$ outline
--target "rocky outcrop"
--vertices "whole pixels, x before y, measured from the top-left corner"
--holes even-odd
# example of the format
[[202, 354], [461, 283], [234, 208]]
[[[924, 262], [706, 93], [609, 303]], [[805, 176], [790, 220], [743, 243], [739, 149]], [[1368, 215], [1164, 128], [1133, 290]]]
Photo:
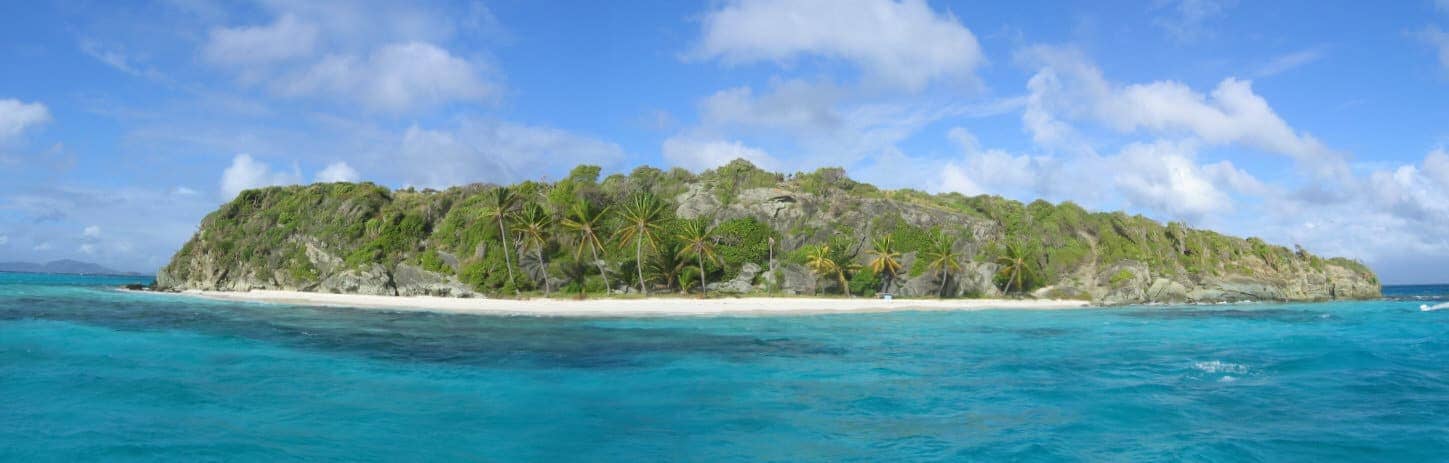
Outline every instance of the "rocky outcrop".
[[727, 281], [711, 283], [706, 286], [708, 290], [719, 293], [732, 294], [745, 294], [753, 292], [758, 289], [754, 283], [756, 277], [760, 274], [761, 270], [759, 265], [752, 263], [747, 263], [741, 269], [735, 278]]
[[[343, 260], [329, 253], [313, 240], [305, 239], [301, 243], [305, 258], [318, 275], [312, 281], [303, 281], [280, 270], [265, 276], [253, 272], [235, 276], [230, 269], [218, 265], [214, 256], [203, 254], [183, 262], [176, 262], [157, 273], [156, 286], [161, 289], [170, 290], [245, 291], [256, 289], [280, 289], [328, 293], [399, 296], [480, 297], [480, 295], [461, 283], [455, 276], [430, 271], [402, 262], [390, 269], [375, 263], [355, 268], [346, 267]], [[179, 263], [186, 266], [188, 278], [177, 278], [169, 270]]]

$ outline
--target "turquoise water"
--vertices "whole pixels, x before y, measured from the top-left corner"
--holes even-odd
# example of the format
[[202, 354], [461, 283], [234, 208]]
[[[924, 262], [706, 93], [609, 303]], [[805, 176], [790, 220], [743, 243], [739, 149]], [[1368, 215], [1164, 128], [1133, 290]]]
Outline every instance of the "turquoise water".
[[1446, 301], [1447, 287], [1393, 289], [1389, 300], [1355, 303], [1114, 308], [1073, 311], [914, 312], [769, 318], [573, 319], [469, 316], [211, 302], [166, 295], [124, 293], [107, 289], [129, 279], [0, 273], [0, 460], [346, 461], [998, 461], [1444, 461], [1449, 455], [1449, 311], [1422, 312], [1418, 306]]

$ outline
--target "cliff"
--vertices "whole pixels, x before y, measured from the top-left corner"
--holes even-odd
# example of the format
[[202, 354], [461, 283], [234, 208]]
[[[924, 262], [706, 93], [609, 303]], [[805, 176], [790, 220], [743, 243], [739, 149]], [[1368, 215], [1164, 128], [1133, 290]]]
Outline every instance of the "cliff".
[[[913, 190], [883, 190], [847, 178], [839, 168], [787, 176], [763, 171], [741, 160], [701, 174], [644, 167], [599, 181], [597, 167], [581, 166], [565, 179], [553, 183], [526, 182], [503, 189], [489, 185], [460, 186], [441, 191], [390, 190], [376, 185], [339, 183], [248, 190], [204, 219], [197, 233], [156, 276], [159, 288], [223, 290], [280, 289], [344, 293], [469, 297], [555, 290], [570, 294], [639, 291], [639, 278], [650, 292], [690, 292], [703, 288], [722, 293], [869, 294], [885, 290], [900, 296], [1000, 297], [1006, 292], [1035, 297], [1088, 299], [1103, 304], [1261, 300], [1329, 300], [1379, 297], [1380, 285], [1372, 271], [1354, 260], [1316, 257], [1308, 252], [1121, 213], [1091, 213], [1073, 204], [1023, 203], [992, 196], [932, 195]], [[660, 207], [643, 240], [627, 233], [630, 207], [657, 203]], [[878, 251], [887, 235], [887, 253], [900, 270], [880, 269]], [[579, 213], [591, 218], [597, 247], [582, 232]], [[688, 240], [689, 232], [703, 232], [704, 239]]]

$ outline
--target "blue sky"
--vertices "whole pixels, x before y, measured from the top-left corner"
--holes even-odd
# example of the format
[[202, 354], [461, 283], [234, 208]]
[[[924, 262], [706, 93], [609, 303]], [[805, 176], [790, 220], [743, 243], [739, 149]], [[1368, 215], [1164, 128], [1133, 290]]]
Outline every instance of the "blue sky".
[[369, 180], [396, 187], [555, 178], [583, 161], [623, 173], [640, 164], [705, 169], [740, 156], [782, 172], [842, 165], [856, 178], [884, 186], [1074, 201], [1097, 210], [1119, 209], [1367, 261], [1389, 282], [1449, 281], [1449, 15], [1449, 0], [1386, 2], [1256, 2], [1199, 0], [1127, 2], [957, 2], [916, 0], [547, 2], [513, 0], [435, 3], [170, 0], [155, 2], [4, 2], [0, 15], [0, 260], [85, 259], [125, 269], [154, 271], [192, 234], [200, 218], [243, 188], [328, 180]]

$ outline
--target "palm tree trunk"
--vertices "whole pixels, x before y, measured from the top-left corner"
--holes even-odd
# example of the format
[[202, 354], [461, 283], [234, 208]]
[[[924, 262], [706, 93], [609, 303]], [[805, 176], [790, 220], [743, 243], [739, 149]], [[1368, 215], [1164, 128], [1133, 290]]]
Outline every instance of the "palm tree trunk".
[[611, 290], [611, 286], [607, 277], [604, 263], [598, 258], [598, 251], [596, 247], [590, 246], [591, 253], [597, 266], [598, 266], [601, 276], [605, 284], [606, 294]]
[[853, 298], [853, 294], [851, 292], [842, 270], [837, 269], [837, 275], [842, 287], [843, 292], [849, 297], [847, 298]]
[[943, 299], [946, 291], [947, 277], [948, 274], [944, 268], [940, 270], [941, 276], [941, 286], [939, 294], [937, 299]]
[[644, 264], [642, 260], [642, 234], [636, 238], [636, 268], [638, 275], [640, 289], [642, 294], [647, 297], [648, 293], [647, 289], [645, 286], [644, 280], [642, 272], [642, 267]]
[[[511, 260], [508, 248], [509, 247], [506, 230], [504, 226], [502, 216], [498, 220], [503, 246], [503, 251], [505, 255], [505, 262], [510, 284], [514, 284], [514, 276], [512, 270]], [[519, 291], [515, 285], [515, 295], [519, 295]]]
[[544, 260], [541, 251], [542, 246], [539, 246], [535, 251], [536, 256], [542, 268], [542, 273], [545, 289], [545, 297], [549, 296], [551, 292], [550, 284], [548, 280], [549, 275], [548, 272], [547, 264]]
[[888, 272], [885, 276], [885, 280], [882, 285], [880, 292], [883, 293], [887, 293], [894, 277], [890, 274]]
[[707, 298], [707, 277], [705, 273], [705, 269], [703, 260], [701, 252], [698, 257], [698, 261], [701, 274], [700, 278], [701, 280], [701, 289], [703, 298]]

